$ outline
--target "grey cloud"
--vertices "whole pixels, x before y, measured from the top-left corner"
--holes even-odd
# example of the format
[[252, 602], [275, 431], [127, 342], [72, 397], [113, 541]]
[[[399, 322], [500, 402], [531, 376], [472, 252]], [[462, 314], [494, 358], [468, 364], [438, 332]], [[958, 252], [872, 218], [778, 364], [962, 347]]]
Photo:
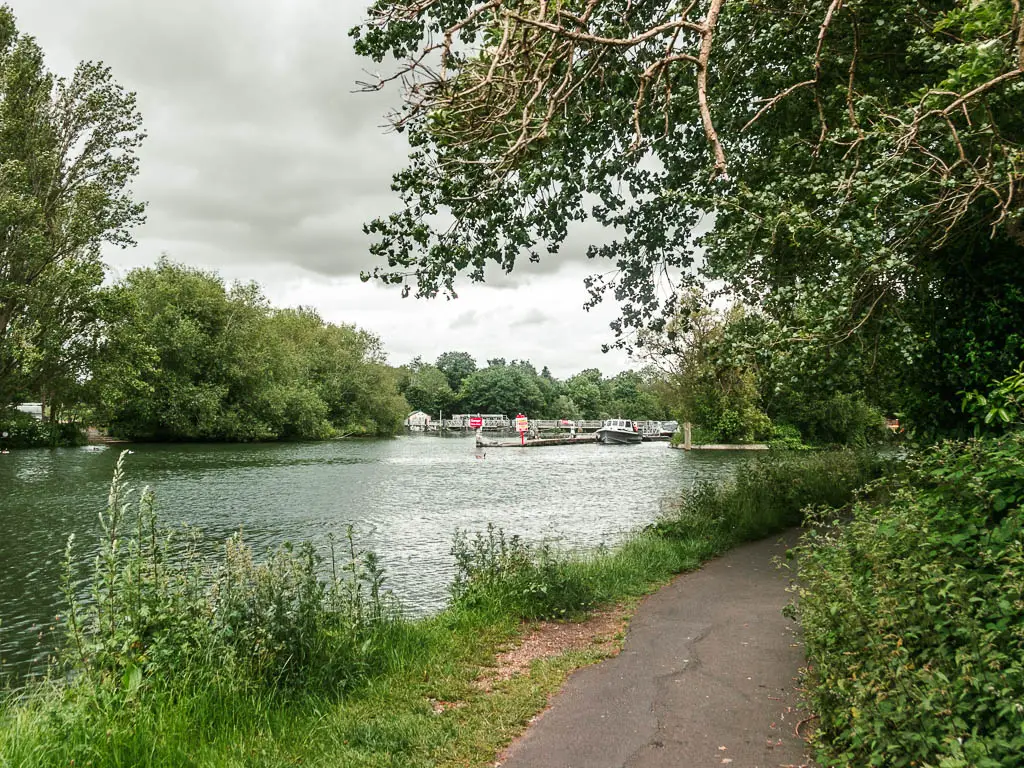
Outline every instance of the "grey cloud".
[[540, 325], [545, 325], [552, 321], [552, 318], [537, 308], [533, 308], [521, 317], [511, 323], [511, 327], [520, 327]]
[[478, 318], [476, 310], [469, 310], [457, 316], [449, 325], [449, 329], [453, 330], [461, 328], [467, 328], [472, 327], [478, 324]]
[[[149, 138], [143, 148], [136, 196], [149, 202], [148, 222], [137, 234], [142, 247], [155, 240], [181, 260], [199, 248], [216, 262], [284, 263], [329, 275], [351, 275], [379, 264], [368, 252], [369, 239], [361, 232], [364, 222], [393, 211], [400, 203], [390, 188], [390, 180], [409, 152], [403, 137], [385, 132], [386, 114], [399, 103], [396, 90], [370, 94], [353, 93], [373, 63], [355, 56], [347, 30], [362, 20], [368, 0], [184, 0], [173, 4], [127, 0], [15, 0], [21, 28], [38, 38], [54, 68], [66, 72], [80, 59], [101, 59], [110, 65], [118, 82], [138, 92]], [[524, 254], [512, 276], [495, 276], [500, 287], [517, 287], [532, 276], [552, 274], [569, 262], [580, 262], [588, 244], [601, 239], [600, 227], [576, 224], [563, 253], [530, 264]]]

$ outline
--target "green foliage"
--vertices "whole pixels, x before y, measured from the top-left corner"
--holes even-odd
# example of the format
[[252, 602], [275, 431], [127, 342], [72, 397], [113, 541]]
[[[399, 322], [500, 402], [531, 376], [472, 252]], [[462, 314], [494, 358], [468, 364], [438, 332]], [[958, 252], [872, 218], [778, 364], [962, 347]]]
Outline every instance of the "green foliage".
[[348, 560], [339, 568], [332, 542], [329, 583], [321, 582], [323, 563], [311, 545], [280, 547], [259, 564], [239, 532], [225, 543], [222, 560], [214, 567], [201, 556], [201, 534], [189, 529], [176, 533], [158, 523], [153, 493], [146, 488], [134, 504], [124, 478], [125, 451], [118, 460], [106, 508], [100, 515], [102, 532], [86, 599], [75, 588], [74, 536], [68, 539], [64, 585], [68, 638], [60, 659], [68, 671], [83, 675], [87, 684], [112, 683], [114, 691], [130, 701], [144, 682], [174, 676], [179, 670], [206, 671], [210, 660], [216, 659], [221, 674], [252, 682], [332, 688], [349, 684], [361, 676], [376, 635], [395, 617], [390, 595], [383, 590], [384, 576], [374, 555], [356, 550], [351, 529], [348, 536]]
[[867, 403], [861, 393], [836, 392], [819, 400], [790, 399], [790, 409], [785, 416], [800, 427], [800, 431], [807, 440], [814, 443], [858, 447], [880, 442], [885, 436], [885, 421], [880, 411]]
[[916, 429], [932, 434], [953, 432], [961, 436], [970, 435], [970, 424], [964, 424], [964, 412], [958, 407], [963, 392], [986, 391], [992, 381], [1010, 375], [1024, 355], [1024, 273], [1019, 268], [1020, 251], [1010, 242], [979, 240], [973, 243], [959, 243], [954, 252], [945, 252], [930, 260], [927, 290], [920, 290], [921, 304], [915, 311], [912, 323], [931, 341], [921, 349], [920, 358], [911, 364], [896, 363], [901, 375], [900, 386], [910, 394], [900, 406]]
[[963, 403], [964, 410], [971, 413], [978, 431], [1003, 427], [1019, 427], [1024, 421], [1024, 363], [1021, 363], [1013, 374], [996, 383], [986, 396], [977, 392], [965, 393]]
[[453, 392], [458, 392], [464, 380], [478, 369], [475, 359], [468, 352], [451, 351], [440, 354], [435, 364], [437, 369], [441, 371], [446, 377], [450, 388]]
[[[698, 34], [677, 34], [685, 20], [700, 29], [717, 3], [633, 2], [503, 3], [477, 9], [460, 0], [374, 0], [365, 24], [353, 32], [356, 51], [380, 63], [393, 57], [424, 63], [402, 82], [414, 82], [400, 120], [411, 149], [408, 165], [393, 178], [403, 207], [368, 224], [380, 265], [373, 275], [422, 296], [454, 293], [459, 275], [482, 281], [490, 265], [511, 272], [521, 259], [556, 258], [577, 222], [592, 221], [609, 231], [587, 254], [608, 264], [586, 281], [594, 302], [611, 293], [623, 308], [613, 328], [627, 347], [647, 330], [662, 331], [673, 322], [691, 284], [725, 294], [755, 310], [764, 323], [746, 328], [747, 349], [733, 348], [740, 370], [761, 372], [761, 410], [773, 419], [790, 411], [789, 390], [811, 405], [836, 392], [896, 413], [933, 432], [963, 428], [955, 394], [1007, 375], [1020, 358], [1024, 308], [1021, 285], [1024, 118], [1024, 46], [1020, 11], [1010, 0], [902, 0], [725, 2], [714, 28], [707, 68], [696, 63]], [[450, 26], [454, 49], [441, 70], [431, 69], [419, 53], [443, 38]], [[858, 443], [857, 429], [818, 423], [819, 440]], [[583, 388], [571, 397], [586, 414], [591, 393]], [[703, 126], [715, 128], [722, 156], [716, 150]], [[664, 290], [667, 276], [683, 275], [672, 291]], [[496, 68], [508, 75], [498, 84], [487, 81]]]
[[663, 535], [676, 538], [696, 536], [708, 539], [720, 550], [802, 524], [805, 510], [810, 505], [842, 506], [850, 502], [854, 491], [881, 473], [881, 465], [875, 454], [849, 451], [810, 451], [797, 453], [772, 453], [743, 463], [732, 480], [721, 484], [699, 483], [682, 502], [678, 511], [662, 520], [655, 529]]
[[967, 443], [944, 443], [908, 463], [906, 471], [874, 488], [873, 493], [853, 507], [850, 521], [840, 526], [834, 512], [824, 510], [816, 516], [817, 528], [806, 535], [799, 553], [801, 583], [799, 608], [810, 664], [810, 703], [820, 719], [819, 743], [823, 764], [994, 768], [1017, 764], [1024, 749], [1024, 562], [1021, 503], [1024, 498], [1024, 434], [1017, 432]]
[[[122, 284], [124, 317], [109, 328], [110, 345], [115, 352], [110, 365], [99, 368], [90, 389], [113, 399], [101, 402], [113, 432], [133, 438], [187, 440], [261, 440], [283, 438], [321, 439], [340, 433], [391, 435], [399, 429], [409, 407], [397, 391], [396, 375], [386, 367], [378, 338], [353, 326], [327, 324], [312, 309], [272, 310], [256, 284], [225, 286], [218, 276], [162, 260], [153, 268], [132, 270]], [[125, 378], [123, 365], [133, 357], [141, 360]]]
[[0, 410], [0, 434], [7, 432], [8, 438], [0, 438], [0, 449], [11, 448], [29, 448], [77, 445], [84, 443], [84, 436], [79, 424], [39, 420], [31, 415], [12, 409], [10, 410]]
[[649, 352], [667, 372], [659, 387], [663, 398], [669, 402], [676, 418], [681, 422], [690, 422], [702, 431], [700, 439], [694, 438], [694, 443], [742, 443], [765, 439], [771, 430], [772, 422], [762, 409], [759, 374], [754, 366], [737, 363], [737, 355], [731, 354], [732, 334], [746, 322], [746, 313], [739, 305], [726, 312], [715, 311], [705, 297], [692, 292], [662, 334], [647, 333], [644, 340]]
[[485, 605], [488, 610], [528, 619], [567, 618], [586, 611], [596, 603], [595, 587], [572, 563], [569, 557], [544, 544], [534, 547], [522, 541], [518, 536], [506, 537], [502, 529], [489, 525], [485, 534], [478, 533], [471, 539], [465, 531], [456, 531], [451, 551], [457, 568], [451, 591], [454, 602], [472, 609]]
[[662, 400], [670, 404], [680, 421], [691, 421], [702, 433], [700, 442], [741, 442], [772, 440], [776, 423], [796, 430], [794, 446], [804, 441], [812, 444], [860, 447], [880, 441], [885, 435], [883, 414], [867, 400], [869, 391], [884, 399], [888, 388], [868, 386], [873, 377], [833, 349], [817, 354], [806, 350], [796, 357], [777, 344], [778, 324], [761, 311], [737, 304], [725, 311], [714, 310], [708, 297], [692, 291], [662, 333], [648, 332], [642, 336], [647, 353], [666, 373], [656, 388]]
[[810, 449], [803, 441], [800, 431], [794, 426], [782, 424], [784, 425], [773, 425], [768, 443], [771, 450], [808, 450]]
[[466, 412], [479, 413], [494, 413], [512, 415], [519, 413], [530, 415], [539, 414], [543, 411], [545, 403], [543, 395], [536, 381], [536, 372], [525, 371], [520, 365], [491, 364], [465, 378], [458, 396], [461, 406]]
[[423, 365], [416, 368], [410, 375], [401, 392], [411, 408], [422, 411], [429, 414], [450, 413], [455, 401], [455, 394], [449, 385], [449, 379], [439, 368], [429, 365]]
[[61, 403], [88, 368], [91, 352], [102, 340], [100, 324], [103, 271], [99, 250], [103, 244], [131, 245], [130, 229], [142, 221], [143, 205], [133, 201], [127, 188], [139, 170], [136, 153], [144, 136], [134, 94], [115, 84], [107, 67], [86, 61], [78, 65], [70, 79], [54, 77], [45, 66], [43, 53], [33, 38], [18, 33], [11, 7], [0, 5], [0, 409], [12, 403], [25, 391]]

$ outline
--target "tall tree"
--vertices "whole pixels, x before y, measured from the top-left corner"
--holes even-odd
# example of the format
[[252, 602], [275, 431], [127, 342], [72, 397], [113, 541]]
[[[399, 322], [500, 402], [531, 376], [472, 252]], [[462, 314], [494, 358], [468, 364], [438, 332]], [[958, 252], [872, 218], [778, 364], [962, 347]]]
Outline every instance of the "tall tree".
[[449, 386], [453, 391], [457, 392], [461, 386], [463, 380], [477, 370], [477, 365], [475, 360], [468, 352], [450, 351], [441, 354], [434, 365], [446, 376]]
[[143, 205], [132, 200], [128, 187], [138, 170], [136, 151], [144, 137], [134, 95], [113, 82], [109, 69], [97, 63], [80, 63], [70, 79], [57, 78], [46, 69], [43, 53], [32, 37], [19, 34], [10, 6], [0, 6], [0, 406], [10, 402], [18, 392], [35, 391], [54, 378], [74, 378], [81, 356], [69, 354], [91, 331], [98, 312], [98, 290], [103, 278], [99, 247], [105, 242], [125, 246], [132, 244], [130, 229], [142, 221]]
[[[538, 260], [563, 245], [570, 222], [590, 218], [609, 228], [608, 242], [591, 247], [590, 256], [611, 259], [616, 269], [588, 281], [595, 302], [610, 288], [624, 304], [616, 329], [627, 346], [635, 328], [663, 328], [676, 314], [680, 281], [718, 285], [770, 316], [778, 332], [774, 342], [819, 360], [840, 359], [877, 377], [885, 364], [908, 366], [950, 355], [938, 346], [927, 317], [940, 308], [955, 326], [1024, 326], [1017, 303], [995, 309], [999, 285], [972, 307], [942, 302], [943, 290], [957, 279], [965, 252], [985, 259], [992, 277], [1013, 272], [1024, 256], [1024, 15], [1018, 0], [701, 0], [507, 0], [378, 0], [370, 6], [368, 23], [355, 32], [357, 50], [381, 62], [390, 55], [404, 60], [405, 105], [394, 119], [410, 139], [410, 163], [394, 180], [405, 202], [402, 210], [368, 224], [383, 264], [375, 273], [425, 296], [451, 291], [460, 272], [481, 280], [489, 260], [510, 271], [521, 257]], [[931, 382], [962, 379], [953, 368], [934, 379], [906, 377], [909, 398], [924, 403], [937, 394]], [[1008, 373], [1004, 357], [988, 355], [987, 379]], [[953, 349], [951, 365], [970, 358], [970, 347]], [[971, 329], [945, 338], [968, 342]]]
[[605, 414], [601, 389], [602, 375], [598, 369], [586, 369], [568, 379], [565, 386], [566, 393], [582, 414], [584, 418], [591, 419], [602, 418]]
[[520, 412], [530, 416], [538, 415], [544, 409], [545, 403], [543, 395], [534, 379], [519, 366], [501, 365], [491, 365], [474, 373], [465, 379], [459, 398], [463, 405], [469, 412], [502, 414], [508, 416], [513, 416]]
[[449, 381], [444, 372], [437, 367], [424, 364], [412, 373], [403, 394], [411, 407], [431, 414], [448, 413], [455, 400], [455, 394], [449, 385]]

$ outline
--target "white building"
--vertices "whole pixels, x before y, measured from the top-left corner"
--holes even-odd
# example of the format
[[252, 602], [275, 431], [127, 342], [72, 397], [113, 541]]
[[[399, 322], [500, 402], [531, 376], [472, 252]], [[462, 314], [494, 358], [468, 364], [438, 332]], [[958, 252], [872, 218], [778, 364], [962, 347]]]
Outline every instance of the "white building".
[[421, 411], [415, 411], [410, 413], [405, 422], [406, 427], [412, 431], [426, 431], [429, 427], [431, 423], [431, 416]]
[[15, 410], [32, 415], [34, 417], [38, 420], [42, 420], [44, 415], [42, 403], [22, 403], [15, 406]]

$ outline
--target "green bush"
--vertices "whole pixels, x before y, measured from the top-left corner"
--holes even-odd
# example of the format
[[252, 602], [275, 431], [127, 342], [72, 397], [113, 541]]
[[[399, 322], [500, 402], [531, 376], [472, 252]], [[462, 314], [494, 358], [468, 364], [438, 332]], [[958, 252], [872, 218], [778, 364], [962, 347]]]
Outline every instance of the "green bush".
[[[390, 595], [382, 589], [384, 575], [374, 554], [356, 551], [350, 529], [346, 562], [339, 568], [332, 541], [329, 569], [310, 544], [281, 546], [259, 564], [239, 533], [227, 541], [219, 564], [199, 555], [203, 548], [200, 534], [190, 528], [178, 533], [159, 525], [152, 494], [147, 488], [133, 504], [124, 482], [125, 451], [118, 460], [105, 511], [100, 514], [102, 533], [86, 600], [75, 585], [74, 536], [68, 540], [64, 587], [67, 610], [67, 643], [59, 657], [67, 668], [91, 681], [122, 680], [128, 689], [134, 681], [173, 677], [185, 669], [194, 674], [225, 674], [241, 680], [333, 687], [359, 677], [366, 660], [357, 657], [374, 647], [374, 636], [395, 617]], [[319, 576], [325, 569], [332, 575], [326, 583]]]
[[472, 538], [464, 531], [456, 531], [451, 552], [456, 562], [456, 573], [451, 589], [454, 602], [468, 608], [488, 607], [498, 612], [528, 619], [565, 618], [585, 611], [595, 604], [596, 586], [568, 555], [556, 551], [546, 544], [531, 546], [517, 536], [507, 537], [503, 530], [490, 524], [484, 534], [478, 533]]
[[773, 425], [768, 442], [769, 447], [773, 450], [808, 450], [811, 448], [805, 444], [798, 428], [794, 426], [786, 424], [780, 424], [778, 425]]
[[820, 718], [819, 740], [824, 764], [993, 768], [1020, 764], [1024, 743], [1024, 560], [1021, 503], [1024, 498], [1024, 435], [1016, 433], [999, 438], [940, 445], [909, 464], [906, 473], [875, 487], [875, 501], [864, 500], [854, 505], [850, 522], [842, 526], [831, 511], [818, 514], [819, 531], [807, 534], [800, 552], [800, 609], [810, 666], [810, 703]]
[[777, 420], [795, 425], [808, 442], [820, 445], [836, 445], [857, 448], [882, 441], [886, 436], [884, 415], [877, 408], [869, 404], [862, 393], [852, 393], [835, 392], [830, 397], [815, 399], [804, 399], [791, 392], [789, 397], [779, 396], [773, 415]]
[[52, 447], [84, 444], [85, 440], [79, 424], [42, 421], [29, 414], [12, 409], [0, 411], [0, 434], [7, 432], [8, 438], [0, 438], [0, 449], [9, 448], [25, 448]]
[[721, 549], [803, 524], [805, 507], [815, 505], [840, 506], [850, 502], [856, 489], [878, 476], [882, 469], [875, 454], [843, 451], [809, 451], [798, 453], [770, 453], [742, 464], [731, 481], [698, 484], [681, 502], [677, 510], [658, 523], [655, 530], [669, 538], [703, 537], [720, 542]]

